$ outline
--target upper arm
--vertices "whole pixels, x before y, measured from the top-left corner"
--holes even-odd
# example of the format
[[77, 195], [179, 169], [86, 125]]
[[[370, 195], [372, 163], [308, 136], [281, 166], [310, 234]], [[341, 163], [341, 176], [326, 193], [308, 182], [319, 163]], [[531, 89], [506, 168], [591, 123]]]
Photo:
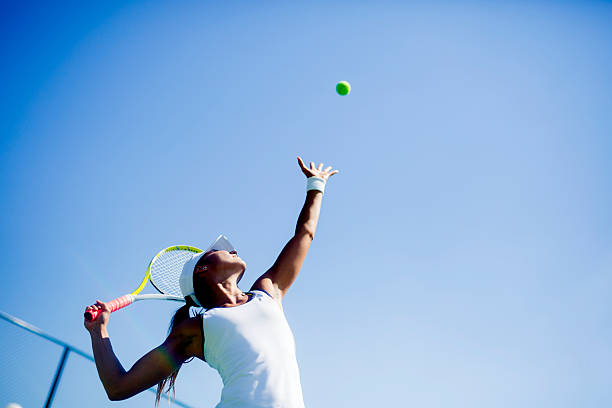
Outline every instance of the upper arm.
[[276, 261], [269, 270], [264, 273], [253, 285], [251, 289], [261, 289], [271, 294], [272, 297], [279, 301], [283, 298], [290, 287], [296, 279], [301, 268], [313, 238], [311, 234], [306, 231], [298, 231], [289, 241], [282, 250]]
[[180, 368], [185, 361], [193, 356], [203, 359], [203, 355], [202, 344], [201, 317], [195, 317], [183, 321], [171, 332], [163, 343], [140, 358], [129, 371], [124, 374], [113, 395], [113, 400], [120, 400], [128, 398], [141, 392], [157, 384], [163, 379], [167, 377]]

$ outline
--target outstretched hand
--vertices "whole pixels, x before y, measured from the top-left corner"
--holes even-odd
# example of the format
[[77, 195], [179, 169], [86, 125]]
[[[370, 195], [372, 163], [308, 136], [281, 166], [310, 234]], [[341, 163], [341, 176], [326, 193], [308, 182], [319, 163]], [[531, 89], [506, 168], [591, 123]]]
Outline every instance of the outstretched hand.
[[327, 168], [323, 169], [323, 163], [320, 163], [318, 167], [315, 167], [315, 163], [311, 161], [310, 164], [310, 168], [307, 168], [299, 155], [297, 158], [299, 164], [302, 171], [306, 176], [307, 178], [312, 177], [320, 177], [326, 181], [333, 175], [339, 172], [338, 170], [331, 171], [332, 167], [328, 166]]

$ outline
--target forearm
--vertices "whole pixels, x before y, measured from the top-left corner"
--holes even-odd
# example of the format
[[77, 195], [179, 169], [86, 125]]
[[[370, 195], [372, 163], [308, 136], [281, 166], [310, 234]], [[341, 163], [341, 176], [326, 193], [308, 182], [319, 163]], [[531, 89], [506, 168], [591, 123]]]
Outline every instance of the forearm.
[[322, 200], [323, 193], [317, 190], [311, 190], [307, 192], [306, 200], [298, 218], [295, 233], [305, 232], [311, 236], [311, 239], [314, 238], [318, 222]]
[[101, 381], [110, 399], [114, 399], [114, 396], [119, 388], [118, 385], [121, 378], [126, 372], [114, 353], [106, 328], [101, 328], [90, 332], [94, 357], [98, 373]]

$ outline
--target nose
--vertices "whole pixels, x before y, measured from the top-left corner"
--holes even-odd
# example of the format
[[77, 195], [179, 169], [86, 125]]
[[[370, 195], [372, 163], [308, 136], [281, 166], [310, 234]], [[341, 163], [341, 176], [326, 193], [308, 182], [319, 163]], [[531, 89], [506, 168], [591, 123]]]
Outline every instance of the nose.
[[230, 254], [234, 254], [237, 255], [237, 251], [235, 250], [231, 251], [229, 251]]

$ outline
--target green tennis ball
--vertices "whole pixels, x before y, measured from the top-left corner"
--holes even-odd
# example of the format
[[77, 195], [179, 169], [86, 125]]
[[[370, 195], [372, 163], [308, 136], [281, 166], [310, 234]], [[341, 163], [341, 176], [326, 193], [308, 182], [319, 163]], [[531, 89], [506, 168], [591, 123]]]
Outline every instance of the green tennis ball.
[[348, 95], [350, 92], [351, 88], [350, 84], [346, 81], [339, 81], [336, 86], [336, 90], [339, 95]]

